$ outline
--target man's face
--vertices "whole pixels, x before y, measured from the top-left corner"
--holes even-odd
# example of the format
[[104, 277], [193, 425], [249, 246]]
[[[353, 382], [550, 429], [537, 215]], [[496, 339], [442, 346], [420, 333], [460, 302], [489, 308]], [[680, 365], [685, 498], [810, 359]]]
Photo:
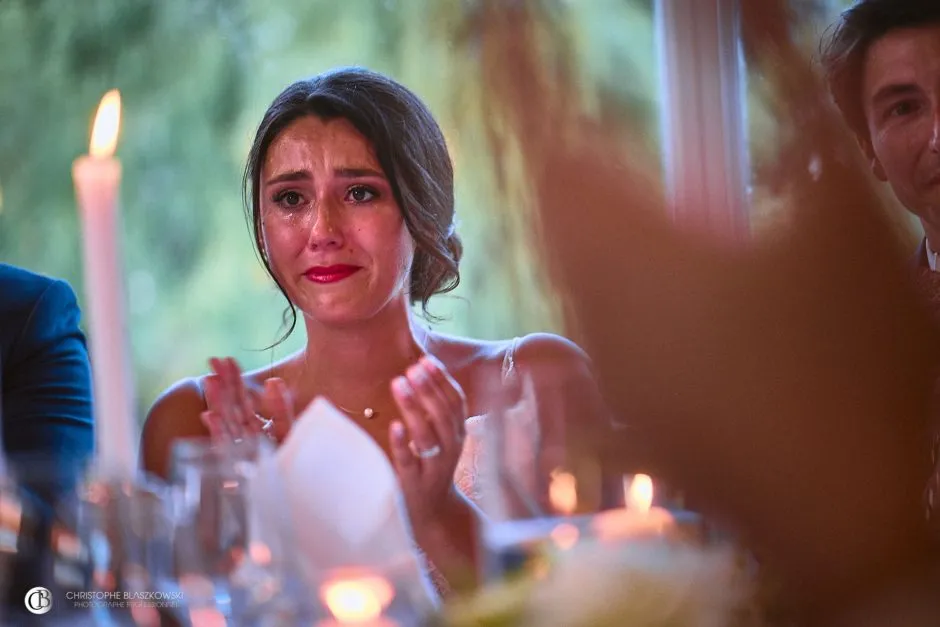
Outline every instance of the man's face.
[[888, 182], [903, 205], [928, 222], [940, 223], [940, 24], [931, 26], [891, 31], [870, 46], [864, 63], [863, 82], [863, 100], [870, 138], [863, 146], [875, 174], [880, 180]]

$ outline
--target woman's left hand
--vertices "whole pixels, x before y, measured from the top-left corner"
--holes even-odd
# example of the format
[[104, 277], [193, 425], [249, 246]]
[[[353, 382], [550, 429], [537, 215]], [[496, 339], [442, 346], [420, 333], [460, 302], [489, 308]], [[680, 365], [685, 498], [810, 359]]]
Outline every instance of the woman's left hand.
[[443, 365], [433, 357], [425, 356], [408, 369], [405, 376], [396, 378], [392, 383], [392, 394], [399, 408], [403, 421], [395, 421], [390, 426], [390, 441], [391, 457], [399, 476], [412, 524], [417, 535], [423, 526], [436, 523], [444, 511], [454, 490], [454, 473], [462, 450], [467, 416], [466, 398], [460, 386], [447, 372]]

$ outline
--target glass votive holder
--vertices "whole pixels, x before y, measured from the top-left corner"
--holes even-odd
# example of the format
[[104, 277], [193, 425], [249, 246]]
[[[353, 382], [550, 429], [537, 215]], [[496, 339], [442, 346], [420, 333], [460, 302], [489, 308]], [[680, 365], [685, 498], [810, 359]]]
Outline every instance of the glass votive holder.
[[417, 627], [423, 625], [437, 611], [437, 604], [425, 574], [421, 572], [419, 562], [410, 556], [382, 566], [353, 566], [326, 570], [308, 579], [315, 605], [313, 626], [318, 627], [340, 627], [346, 625], [365, 625], [371, 627]]

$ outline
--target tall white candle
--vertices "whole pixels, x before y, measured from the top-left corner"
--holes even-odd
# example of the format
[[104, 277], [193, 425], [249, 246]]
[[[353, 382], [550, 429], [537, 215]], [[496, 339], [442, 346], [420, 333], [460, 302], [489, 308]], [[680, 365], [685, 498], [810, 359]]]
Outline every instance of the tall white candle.
[[93, 373], [96, 441], [96, 461], [99, 471], [110, 476], [123, 478], [131, 476], [136, 466], [136, 455], [133, 386], [128, 348], [117, 206], [121, 175], [121, 163], [113, 156], [120, 124], [120, 93], [113, 89], [103, 97], [94, 121], [89, 155], [79, 157], [73, 164], [72, 174], [82, 223], [86, 306]]

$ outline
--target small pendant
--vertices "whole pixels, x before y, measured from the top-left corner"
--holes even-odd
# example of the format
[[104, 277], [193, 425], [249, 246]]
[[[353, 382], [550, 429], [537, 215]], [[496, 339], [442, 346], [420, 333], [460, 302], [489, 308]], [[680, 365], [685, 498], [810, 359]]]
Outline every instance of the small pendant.
[[370, 407], [368, 407], [363, 411], [363, 416], [367, 419], [372, 419], [375, 413], [374, 410]]

